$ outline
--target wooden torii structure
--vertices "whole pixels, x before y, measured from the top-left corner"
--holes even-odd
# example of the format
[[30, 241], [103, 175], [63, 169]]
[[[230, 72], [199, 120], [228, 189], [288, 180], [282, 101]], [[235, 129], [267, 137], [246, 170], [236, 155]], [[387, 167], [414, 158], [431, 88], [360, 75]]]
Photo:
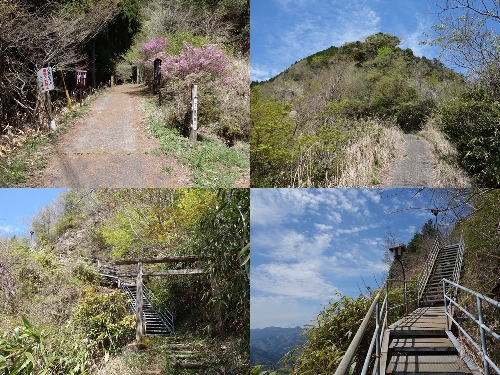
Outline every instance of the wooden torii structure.
[[148, 258], [125, 260], [115, 262], [115, 265], [128, 265], [137, 264], [137, 273], [129, 273], [117, 274], [117, 277], [136, 277], [136, 341], [139, 342], [144, 334], [143, 313], [143, 276], [156, 276], [179, 275], [189, 275], [205, 273], [203, 269], [191, 269], [169, 270], [147, 272], [143, 272], [143, 264], [168, 263], [186, 262], [191, 263], [199, 260], [199, 256], [171, 256], [173, 257], [153, 258]]

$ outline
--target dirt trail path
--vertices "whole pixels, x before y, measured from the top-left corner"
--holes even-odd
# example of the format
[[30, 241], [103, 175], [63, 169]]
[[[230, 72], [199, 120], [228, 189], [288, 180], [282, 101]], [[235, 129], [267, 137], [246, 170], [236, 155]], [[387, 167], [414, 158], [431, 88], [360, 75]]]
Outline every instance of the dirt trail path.
[[136, 85], [122, 85], [111, 88], [92, 103], [87, 114], [83, 117], [76, 120], [70, 127], [67, 133], [59, 137], [54, 151], [48, 159], [47, 166], [28, 182], [28, 186], [51, 187], [184, 187], [189, 186], [189, 170], [181, 165], [176, 159], [168, 157], [156, 151], [160, 148], [160, 144], [145, 128], [145, 119], [141, 104], [141, 87]]
[[436, 179], [434, 167], [433, 157], [430, 146], [428, 142], [411, 134], [404, 134], [405, 143], [403, 148], [390, 166], [382, 171], [381, 176], [382, 186], [387, 187], [432, 187], [436, 185]]

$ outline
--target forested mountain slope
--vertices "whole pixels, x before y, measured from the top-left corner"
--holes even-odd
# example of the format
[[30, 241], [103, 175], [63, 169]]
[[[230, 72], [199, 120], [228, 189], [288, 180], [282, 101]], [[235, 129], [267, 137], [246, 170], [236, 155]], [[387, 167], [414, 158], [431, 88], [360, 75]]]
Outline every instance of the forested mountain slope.
[[[360, 41], [345, 44], [339, 47], [333, 46], [297, 62], [277, 76], [265, 82], [253, 82], [251, 91], [252, 151], [252, 186], [342, 186], [377, 185], [377, 175], [373, 171], [393, 158], [401, 140], [401, 134], [410, 132], [425, 135], [429, 128], [440, 130], [461, 150], [457, 134], [453, 134], [455, 128], [446, 121], [451, 117], [461, 122], [455, 105], [466, 96], [471, 100], [479, 100], [480, 92], [463, 90], [473, 90], [474, 86], [461, 75], [444, 66], [439, 60], [415, 56], [411, 50], [399, 48], [400, 41], [396, 36], [379, 33]], [[367, 164], [371, 172], [355, 172], [368, 174], [363, 178], [346, 180], [344, 171], [358, 168], [355, 164]], [[353, 147], [358, 149], [358, 159], [351, 157]], [[472, 173], [472, 166], [461, 160], [461, 164]], [[470, 92], [475, 92], [474, 99], [470, 98]], [[434, 148], [444, 148], [435, 143]]]
[[261, 329], [250, 329], [250, 346], [251, 364], [252, 366], [263, 365], [264, 368], [271, 363], [275, 365], [280, 366], [278, 361], [288, 352], [294, 348], [300, 343], [303, 343], [305, 340], [303, 336], [304, 329], [298, 326], [294, 328], [268, 327]]

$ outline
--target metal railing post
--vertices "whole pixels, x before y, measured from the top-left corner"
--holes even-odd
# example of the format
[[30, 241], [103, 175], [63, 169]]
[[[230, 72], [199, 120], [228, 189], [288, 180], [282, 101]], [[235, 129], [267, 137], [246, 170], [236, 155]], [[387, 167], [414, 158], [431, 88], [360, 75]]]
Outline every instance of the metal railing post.
[[405, 279], [404, 281], [404, 295], [405, 311], [405, 316], [409, 315], [408, 314], [408, 307], [407, 290], [407, 284]]
[[[380, 313], [380, 300], [379, 300], [376, 306], [376, 358], [379, 359], [380, 357], [381, 350], [380, 345], [380, 339], [381, 333], [380, 328], [381, 330]], [[378, 360], [377, 363], [377, 368], [375, 369], [374, 370], [376, 374], [379, 374], [380, 360]]]
[[442, 280], [443, 290], [443, 294], [444, 306], [446, 322], [446, 329], [447, 331], [450, 330], [448, 315], [447, 306], [446, 296], [445, 279]]
[[[387, 313], [389, 310], [389, 285], [388, 287], [389, 281], [387, 281], [385, 286], [385, 290], [387, 302], [386, 309]], [[386, 327], [388, 323], [386, 319], [385, 323]]]
[[488, 355], [487, 352], [486, 339], [484, 330], [483, 326], [484, 322], [483, 321], [482, 306], [482, 302], [479, 296], [476, 296], [477, 306], [478, 312], [479, 324], [481, 340], [481, 346], [483, 359], [484, 369], [484, 373], [485, 375], [489, 375], [489, 365], [487, 360], [486, 359]]

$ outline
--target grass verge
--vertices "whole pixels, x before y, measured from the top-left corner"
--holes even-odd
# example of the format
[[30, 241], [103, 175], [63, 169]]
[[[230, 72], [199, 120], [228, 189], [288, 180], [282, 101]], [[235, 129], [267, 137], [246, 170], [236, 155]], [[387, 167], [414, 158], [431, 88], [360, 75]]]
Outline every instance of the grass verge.
[[47, 157], [50, 152], [51, 146], [59, 134], [64, 134], [67, 130], [68, 126], [75, 119], [84, 115], [87, 111], [89, 106], [100, 94], [90, 96], [81, 107], [76, 105], [72, 111], [65, 111], [57, 116], [56, 120], [57, 128], [55, 132], [49, 130], [45, 128], [37, 131], [29, 126], [25, 129], [13, 129], [3, 136], [8, 138], [9, 151], [0, 157], [0, 187], [19, 187], [24, 186], [28, 178], [33, 172], [44, 168], [47, 162]]
[[467, 174], [459, 165], [458, 153], [454, 146], [445, 138], [444, 134], [440, 131], [435, 123], [431, 119], [428, 120], [423, 129], [417, 134], [427, 140], [432, 146], [432, 150], [436, 160], [437, 170], [437, 187], [445, 187], [464, 188], [472, 186], [471, 178]]
[[396, 155], [397, 150], [401, 148], [404, 141], [401, 130], [394, 124], [382, 122], [381, 120], [369, 120], [365, 130], [365, 134], [346, 148], [343, 159], [345, 164], [341, 174], [333, 185], [337, 187], [350, 187], [354, 186], [363, 187], [371, 187], [382, 183], [380, 173], [383, 168], [387, 166]]
[[250, 149], [248, 143], [238, 142], [232, 147], [228, 147], [220, 140], [213, 136], [202, 137], [202, 140], [192, 144], [188, 139], [180, 134], [179, 130], [166, 125], [164, 108], [158, 106], [153, 100], [148, 99], [143, 102], [143, 107], [147, 117], [151, 131], [161, 144], [162, 151], [166, 154], [176, 157], [181, 163], [191, 169], [191, 182], [193, 187], [207, 187], [230, 188], [247, 175], [250, 167], [249, 158]]

